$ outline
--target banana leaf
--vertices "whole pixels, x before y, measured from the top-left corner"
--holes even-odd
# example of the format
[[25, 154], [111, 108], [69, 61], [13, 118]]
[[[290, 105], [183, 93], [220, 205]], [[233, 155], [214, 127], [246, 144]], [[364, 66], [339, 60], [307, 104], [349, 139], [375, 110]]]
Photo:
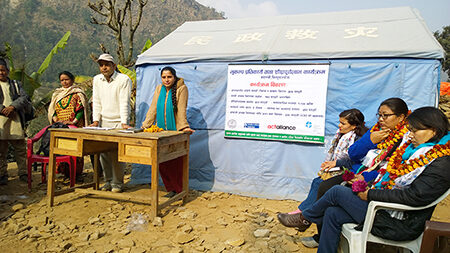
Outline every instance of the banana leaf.
[[141, 51], [141, 54], [151, 47], [152, 45], [152, 43], [150, 39], [148, 39], [145, 44]]
[[137, 87], [136, 86], [136, 72], [133, 70], [131, 70], [121, 65], [117, 65], [118, 68], [120, 72], [126, 75], [132, 80], [133, 84], [133, 88]]
[[66, 33], [54, 47], [50, 52], [46, 58], [41, 65], [37, 72], [40, 75], [36, 76], [39, 77], [48, 67], [54, 55], [57, 54], [59, 49], [64, 49], [71, 34], [70, 30], [69, 32], [68, 30]]

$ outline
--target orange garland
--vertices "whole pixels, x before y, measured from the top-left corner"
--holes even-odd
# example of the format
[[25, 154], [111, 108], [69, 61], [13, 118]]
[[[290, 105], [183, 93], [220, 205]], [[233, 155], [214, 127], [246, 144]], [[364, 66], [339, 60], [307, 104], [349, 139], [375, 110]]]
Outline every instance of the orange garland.
[[[411, 144], [411, 140], [409, 140], [395, 151], [389, 160], [385, 171], [379, 174], [384, 174], [388, 171], [390, 180], [382, 183], [385, 188], [393, 189], [392, 188], [395, 184], [395, 179], [406, 174], [410, 173], [416, 169], [426, 165], [435, 159], [441, 157], [450, 155], [450, 141], [445, 144], [441, 145], [434, 145], [432, 149], [421, 155], [417, 158], [408, 160], [403, 163], [402, 157], [405, 152], [407, 147]], [[379, 182], [375, 182], [374, 185]], [[381, 175], [380, 181], [382, 177]]]
[[[395, 126], [394, 130], [390, 131], [388, 137], [378, 144], [377, 143], [377, 148], [381, 150], [386, 149], [390, 150], [393, 146], [396, 143], [403, 138], [403, 135], [408, 132], [408, 130], [406, 126], [406, 121], [404, 120]], [[380, 130], [379, 123], [378, 123], [374, 125], [370, 131], [371, 132]]]

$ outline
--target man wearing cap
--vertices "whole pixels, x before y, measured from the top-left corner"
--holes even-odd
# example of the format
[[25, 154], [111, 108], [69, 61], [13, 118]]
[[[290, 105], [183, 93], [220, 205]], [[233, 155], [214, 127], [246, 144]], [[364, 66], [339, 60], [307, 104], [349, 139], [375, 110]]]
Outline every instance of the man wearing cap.
[[26, 106], [29, 102], [28, 96], [19, 82], [9, 79], [9, 70], [5, 60], [0, 58], [0, 104], [0, 185], [6, 185], [8, 181], [7, 164], [8, 142], [14, 147], [15, 157], [17, 163], [19, 179], [24, 182], [27, 182], [27, 163], [26, 159], [27, 155], [26, 150], [26, 145], [24, 131], [25, 120], [24, 111]]
[[[101, 74], [95, 76], [93, 80], [93, 122], [91, 126], [114, 128], [130, 128], [128, 122], [130, 111], [130, 98], [132, 83], [130, 79], [126, 75], [116, 71], [116, 65], [113, 57], [108, 54], [101, 54], [97, 60]], [[100, 160], [103, 170], [106, 183], [100, 189], [105, 191], [122, 192], [123, 180], [123, 172], [125, 167], [125, 163], [119, 163], [117, 150], [112, 152], [104, 153], [100, 154]]]

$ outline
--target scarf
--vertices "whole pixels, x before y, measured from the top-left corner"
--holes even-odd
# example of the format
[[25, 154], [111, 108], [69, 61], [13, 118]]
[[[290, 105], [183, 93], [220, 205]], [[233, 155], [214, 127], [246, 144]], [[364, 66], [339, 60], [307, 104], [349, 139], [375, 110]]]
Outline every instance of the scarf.
[[332, 145], [327, 154], [325, 161], [332, 161], [348, 157], [348, 149], [354, 142], [356, 137], [356, 133], [353, 131], [351, 131], [345, 134], [344, 135], [340, 134], [339, 129], [338, 129], [332, 142]]
[[[412, 143], [407, 146], [403, 155], [402, 156], [402, 163], [418, 158], [422, 156], [426, 153], [432, 149], [434, 149], [435, 145], [442, 145], [447, 143], [450, 139], [450, 135], [449, 133], [436, 142], [429, 142], [421, 144], [415, 148]], [[397, 178], [394, 180], [395, 184], [392, 189], [403, 189], [407, 187], [424, 171], [428, 164], [432, 163], [436, 158], [429, 160], [429, 163], [414, 169], [414, 170]], [[385, 171], [385, 166], [384, 168], [385, 174], [381, 173], [378, 177], [375, 182], [378, 182], [371, 188], [379, 189], [383, 189], [383, 182], [387, 182], [391, 180], [389, 171]]]
[[88, 106], [86, 96], [83, 90], [76, 85], [73, 85], [67, 88], [61, 87], [56, 89], [53, 94], [52, 97], [48, 110], [48, 119], [51, 125], [53, 123], [52, 120], [53, 116], [55, 112], [55, 107], [58, 102], [65, 97], [70, 95], [73, 94], [79, 94], [80, 99], [82, 104], [84, 108], [84, 118], [86, 126], [88, 123], [87, 115], [88, 117], [87, 108]]
[[[158, 98], [157, 105], [157, 111], [156, 116], [157, 126], [164, 129], [165, 130], [170, 130], [175, 131], [177, 130], [175, 120], [174, 110], [172, 102], [172, 90], [171, 88], [167, 94], [167, 90], [164, 85], [161, 85], [161, 90]], [[166, 99], [166, 93], [168, 98]]]

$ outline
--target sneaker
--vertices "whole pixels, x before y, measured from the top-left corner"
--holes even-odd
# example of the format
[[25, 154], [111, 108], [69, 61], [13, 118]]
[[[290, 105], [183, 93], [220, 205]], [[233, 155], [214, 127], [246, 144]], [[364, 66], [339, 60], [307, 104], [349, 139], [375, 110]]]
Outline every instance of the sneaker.
[[292, 214], [282, 213], [280, 213], [276, 215], [281, 224], [287, 227], [296, 227], [300, 232], [304, 232], [311, 224], [312, 223], [303, 217], [302, 213]]
[[27, 183], [28, 181], [28, 175], [24, 174], [22, 175], [20, 175], [19, 178], [20, 181], [25, 182]]
[[6, 175], [1, 177], [0, 178], [0, 185], [7, 185], [8, 181], [8, 176]]
[[115, 187], [112, 187], [111, 191], [115, 193], [121, 193], [123, 191], [121, 187], [113, 186]]
[[316, 248], [320, 245], [319, 244], [314, 238], [315, 237], [302, 237], [301, 236], [300, 241], [305, 247], [310, 248]]
[[111, 184], [109, 182], [105, 183], [101, 188], [100, 186], [100, 190], [105, 191], [111, 191], [112, 189]]

